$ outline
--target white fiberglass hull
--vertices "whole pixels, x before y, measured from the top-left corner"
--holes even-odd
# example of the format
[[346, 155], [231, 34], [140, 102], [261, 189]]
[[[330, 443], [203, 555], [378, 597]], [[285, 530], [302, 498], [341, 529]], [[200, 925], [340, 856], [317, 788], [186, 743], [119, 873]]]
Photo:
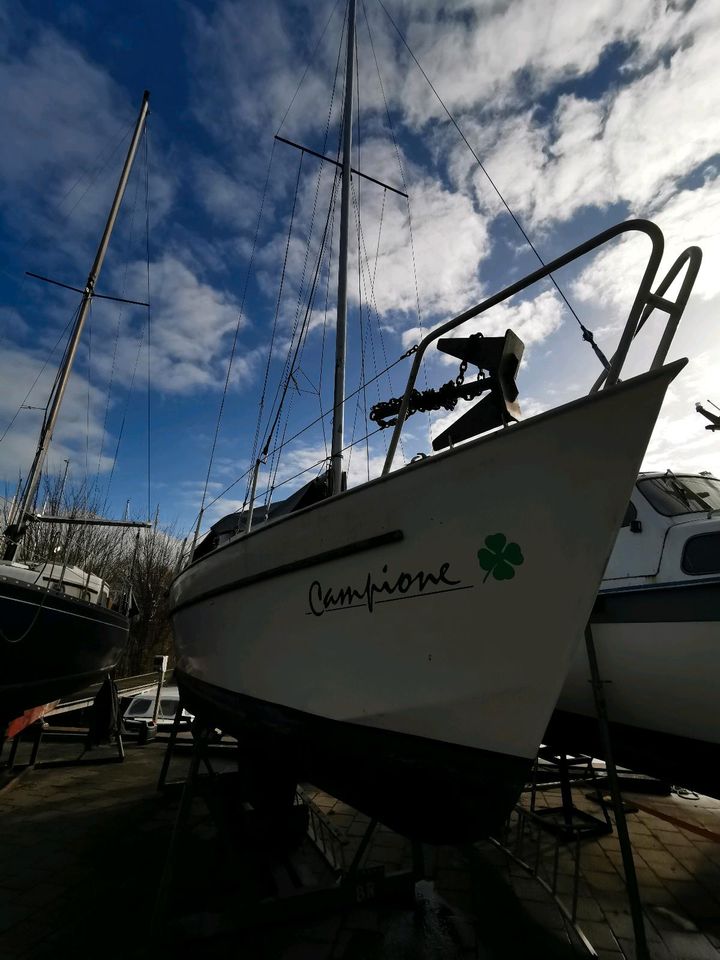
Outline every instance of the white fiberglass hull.
[[[497, 827], [517, 795], [556, 700], [587, 618], [668, 383], [683, 365], [677, 363], [455, 449], [258, 528], [193, 563], [175, 581], [170, 594], [180, 685], [191, 698], [194, 712], [220, 718], [226, 729], [269, 734], [264, 744], [283, 741], [284, 759], [294, 770], [400, 830], [435, 841], [481, 834]], [[424, 778], [426, 797], [389, 802], [372, 770], [385, 759], [383, 777], [398, 771], [393, 789], [413, 789], [413, 774]], [[496, 797], [468, 795], [472, 763], [476, 780]], [[356, 751], [353, 764], [343, 764], [344, 748]], [[405, 750], [412, 753], [412, 771], [402, 767]], [[454, 810], [454, 822], [439, 825]], [[383, 735], [390, 748], [383, 758]], [[483, 780], [484, 766], [494, 775]]]
[[[615, 757], [620, 764], [720, 797], [720, 710], [718, 706], [718, 653], [720, 638], [720, 578], [601, 591], [592, 629], [602, 679], [606, 681], [605, 694]], [[565, 683], [548, 734], [549, 741], [602, 756], [585, 648], [578, 649]]]

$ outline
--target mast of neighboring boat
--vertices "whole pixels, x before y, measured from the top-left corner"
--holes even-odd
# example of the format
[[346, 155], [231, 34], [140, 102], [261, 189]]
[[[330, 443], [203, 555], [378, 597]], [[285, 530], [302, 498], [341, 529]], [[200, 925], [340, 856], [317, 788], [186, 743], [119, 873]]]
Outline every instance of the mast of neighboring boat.
[[342, 460], [344, 417], [345, 369], [347, 315], [347, 270], [350, 206], [351, 159], [352, 137], [352, 111], [354, 68], [355, 26], [355, 0], [349, 0], [348, 17], [347, 58], [343, 122], [341, 205], [338, 276], [338, 289], [333, 416], [331, 450], [331, 494], [340, 493], [342, 485]]
[[11, 561], [15, 558], [23, 530], [25, 516], [34, 498], [77, 350], [79, 340], [93, 299], [95, 285], [98, 279], [142, 134], [149, 107], [149, 91], [144, 91], [142, 103], [129, 148], [101, 240], [85, 286], [79, 311], [56, 382], [42, 427], [34, 460], [26, 481], [24, 490], [11, 515], [5, 532], [6, 540], [4, 559]]

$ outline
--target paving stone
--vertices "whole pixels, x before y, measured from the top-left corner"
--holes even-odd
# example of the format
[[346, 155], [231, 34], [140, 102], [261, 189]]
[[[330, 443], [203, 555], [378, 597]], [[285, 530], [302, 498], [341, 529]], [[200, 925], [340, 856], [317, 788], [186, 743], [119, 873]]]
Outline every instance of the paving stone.
[[584, 874], [590, 874], [594, 872], [602, 872], [616, 874], [617, 872], [614, 862], [606, 855], [590, 854], [581, 857], [581, 869]]
[[[619, 942], [621, 938], [630, 939], [634, 939], [634, 929], [632, 916], [629, 911], [620, 913], [616, 912], [607, 912], [606, 917], [607, 921], [615, 937]], [[657, 942], [662, 939], [660, 935], [646, 916], [644, 921], [646, 940], [649, 942]]]
[[689, 933], [678, 933], [663, 934], [663, 942], [667, 946], [671, 960], [718, 960], [718, 952], [711, 942], [704, 935]]
[[617, 873], [613, 875], [604, 873], [596, 873], [587, 878], [590, 886], [595, 891], [600, 890], [620, 893], [624, 893], [626, 889], [625, 882]]
[[601, 949], [617, 950], [619, 945], [610, 928], [606, 923], [589, 920], [583, 922], [582, 927], [583, 931], [595, 949]]
[[577, 916], [578, 920], [593, 920], [602, 921], [605, 919], [604, 914], [600, 906], [594, 898], [590, 897], [579, 897], [577, 903]]
[[[664, 943], [660, 942], [648, 942], [648, 950], [651, 960], [684, 960], [684, 958], [674, 957]], [[620, 943], [624, 957], [628, 960], [635, 960], [636, 955], [635, 943], [633, 939], [621, 938]]]

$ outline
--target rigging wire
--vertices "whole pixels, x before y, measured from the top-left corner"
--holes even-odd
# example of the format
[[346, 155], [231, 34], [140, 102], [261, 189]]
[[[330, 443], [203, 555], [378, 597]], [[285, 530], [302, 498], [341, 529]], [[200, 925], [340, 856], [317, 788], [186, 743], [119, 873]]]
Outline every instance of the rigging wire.
[[[321, 421], [333, 414], [335, 408], [331, 408], [309, 423], [269, 452], [268, 456], [287, 446]], [[239, 483], [251, 475], [255, 467], [254, 462], [245, 472], [238, 477], [205, 505], [207, 510], [223, 497]], [[418, 348], [414, 346], [408, 350], [395, 360], [385, 369], [381, 371], [374, 377], [367, 381], [367, 386], [386, 374], [388, 370], [410, 357]], [[355, 397], [361, 387], [344, 397], [338, 407]], [[202, 518], [200, 513], [193, 520], [192, 528]], [[369, 435], [371, 436], [380, 431], [375, 431]], [[365, 441], [363, 436], [360, 442]]]
[[[265, 392], [269, 377], [269, 373], [283, 293], [290, 247], [298, 199], [300, 178], [304, 156], [304, 151], [302, 151], [299, 159], [284, 255], [272, 329], [270, 346], [266, 366], [258, 419], [256, 427], [256, 439], [253, 446], [252, 461], [256, 460], [261, 421], [265, 398]], [[268, 419], [268, 425], [273, 415], [282, 383], [282, 377], [276, 389]], [[268, 435], [266, 426], [267, 441], [263, 444], [265, 449], [272, 434], [272, 429]], [[281, 405], [273, 423], [273, 430], [280, 413]], [[294, 327], [290, 343], [292, 344], [295, 333]], [[295, 322], [297, 326], [297, 316]]]
[[91, 395], [92, 361], [92, 335], [93, 303], [91, 299], [87, 317], [87, 333], [86, 337], [87, 347], [87, 393], [86, 416], [85, 447], [85, 482], [84, 480], [86, 508], [88, 503], [89, 493], [89, 445], [90, 423]]
[[[26, 403], [45, 370], [52, 359], [58, 346], [76, 321], [80, 306], [79, 304], [67, 322], [63, 330], [48, 354], [41, 368], [27, 392], [21, 403], [0, 437], [0, 444], [4, 440], [14, 424], [21, 410], [25, 408]], [[47, 404], [45, 410], [47, 413]]]
[[[117, 364], [117, 357], [122, 321], [125, 309], [125, 304], [121, 302], [119, 306], [112, 353], [111, 366], [108, 382], [100, 446], [94, 483], [94, 487], [99, 487], [99, 480], [106, 439], [109, 414], [110, 402]], [[131, 212], [129, 236], [130, 247], [132, 247], [140, 185], [140, 177], [135, 176], [135, 187]], [[123, 300], [127, 287], [127, 280], [129, 268], [129, 256], [125, 262], [120, 293], [124, 295], [119, 300]]]
[[[322, 385], [326, 336], [327, 328], [327, 318], [329, 299], [330, 280], [332, 269], [332, 259], [334, 236], [334, 227], [336, 210], [337, 194], [335, 192], [335, 201], [333, 205], [330, 229], [330, 238], [328, 246], [328, 256], [327, 275], [320, 354], [319, 371], [318, 398], [320, 411], [322, 414]], [[328, 445], [324, 419], [320, 419], [326, 458], [328, 457]]]
[[[425, 334], [420, 299], [417, 269], [417, 262], [414, 238], [412, 212], [410, 201], [410, 192], [405, 174], [405, 170], [393, 124], [375, 48], [370, 22], [364, 0], [362, 0], [363, 13], [375, 65], [395, 154], [404, 191], [407, 197], [407, 209], [411, 259], [418, 323], [418, 327], [422, 338]], [[432, 421], [428, 411], [427, 418], [428, 439], [430, 440], [432, 429]], [[426, 365], [423, 363], [423, 376], [426, 389], [429, 388]], [[378, 314], [378, 324], [383, 352], [385, 356], [384, 340]], [[407, 461], [404, 449], [401, 434], [400, 441], [401, 456]], [[377, 270], [377, 258], [375, 265]]]
[[[473, 148], [410, 47], [407, 41], [390, 14], [382, 0], [376, 0], [379, 4], [401, 41], [424, 78], [452, 124], [472, 155], [497, 196], [531, 250], [541, 265], [546, 266], [545, 262], [518, 218], [509, 205], [483, 163]], [[583, 340], [588, 342], [605, 369], [609, 369], [609, 362], [601, 349], [595, 342], [593, 333], [582, 322], [553, 275], [549, 273], [548, 277], [581, 329]]]
[[[98, 179], [107, 168], [130, 135], [134, 127], [133, 120], [115, 145], [111, 147], [107, 157], [103, 159], [104, 154], [100, 153], [95, 171], [90, 174], [86, 188], [68, 211], [60, 216], [59, 220], [50, 232], [51, 237], [69, 220], [75, 210]], [[51, 212], [58, 216], [61, 212], [61, 207], [81, 182], [88, 176], [88, 172], [82, 172], [62, 197], [54, 203], [50, 202]], [[0, 272], [16, 283], [23, 285], [26, 281], [25, 276], [19, 278], [0, 266]], [[33, 236], [28, 238], [17, 250], [17, 259], [21, 256], [33, 240]]]
[[[263, 436], [263, 452], [258, 460], [259, 441], [270, 367], [272, 357], [284, 281], [284, 277], [299, 188], [300, 168], [303, 158], [304, 150], [301, 155], [293, 202], [293, 207], [286, 248], [285, 259], [273, 326], [270, 349], [266, 366], [260, 404], [253, 442], [251, 460], [252, 464], [259, 464], [259, 460], [267, 460], [267, 451], [282, 412], [282, 406], [293, 372], [291, 356], [299, 318], [305, 274], [311, 241], [312, 229], [315, 219], [318, 196], [323, 169], [319, 170], [315, 193], [310, 227], [306, 247], [302, 278], [299, 288], [294, 322], [286, 357], [281, 376], [278, 382]], [[342, 44], [348, 12], [345, 11], [336, 61], [331, 95], [326, 122], [323, 141], [323, 153], [327, 145], [337, 85]], [[310, 66], [309, 61], [278, 129], [278, 134], [290, 110]], [[316, 51], [337, 6], [336, 2], [315, 47]], [[253, 482], [252, 477], [248, 481], [245, 493], [244, 506], [248, 501]], [[331, 204], [333, 206], [336, 188], [336, 180], [334, 180], [331, 197]], [[322, 262], [322, 246], [318, 262], [318, 268]], [[280, 400], [274, 420], [273, 415], [280, 396]], [[321, 411], [322, 403], [319, 388], [318, 393]], [[316, 270], [315, 284], [318, 279]], [[338, 143], [338, 156], [340, 148]], [[327, 232], [327, 224], [324, 237]]]
[[146, 387], [147, 405], [146, 409], [147, 429], [147, 519], [150, 523], [151, 509], [151, 393], [150, 389], [151, 379], [151, 270], [150, 227], [149, 179], [150, 149], [149, 136], [150, 124], [148, 116], [144, 132], [145, 173], [145, 184], [146, 270], [146, 295], [147, 309], [146, 318], [147, 340], [146, 347], [147, 365], [147, 380]]
[[122, 440], [131, 398], [134, 387], [135, 381], [146, 334], [146, 327], [143, 323], [138, 341], [137, 349], [124, 409], [120, 425], [111, 467], [108, 478], [102, 512], [104, 514], [106, 509], [111, 485], [113, 478], [118, 456], [120, 445]]
[[307, 61], [302, 75], [294, 93], [284, 113], [275, 135], [279, 135], [309, 70], [332, 18], [336, 10], [340, 0], [335, 0], [334, 4], [310, 56]]
[[[287, 393], [295, 370], [303, 351], [308, 330], [320, 269], [324, 255], [324, 249], [327, 239], [332, 210], [334, 206], [334, 198], [331, 199], [321, 240], [317, 261], [309, 294], [303, 322], [296, 341], [294, 352], [290, 361], [275, 419], [267, 437], [263, 451], [263, 458], [268, 457], [268, 448], [273, 435], [277, 427]], [[337, 174], [333, 180], [333, 192], [335, 192], [338, 179]], [[310, 242], [310, 236], [308, 236], [308, 245]], [[291, 339], [291, 351], [293, 340]]]
[[[327, 458], [322, 458], [295, 474], [283, 480], [272, 488], [272, 492], [289, 483], [316, 468], [325, 466], [327, 462]], [[356, 445], [364, 442], [369, 438], [380, 432], [384, 428], [379, 428], [371, 431], [365, 436], [355, 441]], [[342, 454], [354, 445], [351, 443], [342, 448], [341, 452]], [[266, 495], [271, 488], [267, 487], [258, 497]]]
[[[246, 271], [237, 323], [233, 340], [231, 355], [228, 365], [225, 383], [217, 418], [215, 430], [197, 523], [200, 524], [205, 508], [205, 503], [223, 411], [233, 363], [239, 329], [244, 315], [245, 305], [250, 279], [254, 265], [258, 238], [267, 195], [275, 149], [276, 141], [273, 139], [255, 229], [247, 271]], [[265, 389], [270, 360], [268, 365], [261, 403], [261, 412], [264, 401]], [[260, 419], [258, 419], [253, 450], [255, 453]], [[216, 501], [212, 500], [210, 505]]]
[[[310, 247], [312, 230], [315, 218], [319, 190], [323, 169], [322, 164], [318, 172], [311, 220], [306, 247], [302, 276], [298, 294], [298, 299], [294, 323], [287, 355], [274, 397], [270, 415], [268, 419], [268, 426], [272, 418], [272, 412], [275, 407], [282, 384], [286, 383], [285, 391], [283, 391], [283, 397], [287, 389], [287, 378], [292, 371], [288, 364], [294, 338], [296, 333], [305, 274]], [[343, 43], [347, 21], [347, 8], [344, 16], [333, 79], [330, 101], [327, 114], [322, 146], [322, 153], [326, 151], [330, 128], [337, 87]], [[337, 186], [337, 170], [331, 193], [330, 207], [334, 205]], [[293, 217], [299, 188], [300, 170], [299, 168], [293, 201]], [[337, 148], [337, 157], [339, 157], [341, 148], [342, 131], [340, 129]], [[269, 435], [265, 433], [264, 449], [266, 450], [272, 436], [272, 430]], [[277, 316], [279, 309], [282, 288], [281, 284], [276, 311], [275, 324], [277, 321]], [[257, 445], [253, 444], [252, 460], [255, 461], [257, 457]], [[272, 346], [266, 369], [266, 382], [272, 353]], [[259, 414], [256, 435], [259, 428], [261, 418]], [[250, 484], [248, 484], [247, 496], [249, 496]], [[301, 165], [304, 154], [304, 150], [301, 154]], [[281, 412], [278, 407], [278, 417]], [[292, 216], [290, 225], [292, 230]], [[286, 261], [287, 259], [287, 248], [286, 246]], [[292, 100], [286, 114], [292, 104]], [[288, 235], [288, 247], [290, 241]]]

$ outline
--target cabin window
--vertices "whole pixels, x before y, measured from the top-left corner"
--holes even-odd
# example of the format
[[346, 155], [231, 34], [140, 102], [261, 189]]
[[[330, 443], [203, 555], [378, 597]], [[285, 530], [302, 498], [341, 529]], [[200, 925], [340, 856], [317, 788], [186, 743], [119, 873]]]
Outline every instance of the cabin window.
[[720, 509], [720, 480], [712, 477], [667, 474], [663, 477], [640, 479], [637, 486], [656, 511], [665, 516], [673, 516], [692, 513], [700, 513]]
[[144, 714], [153, 708], [153, 700], [149, 698], [141, 698], [133, 703], [130, 707], [128, 713], [131, 716], [136, 716]]
[[178, 702], [177, 700], [169, 699], [161, 699], [161, 711], [164, 718], [174, 718], [177, 710]]
[[682, 559], [682, 570], [689, 575], [704, 575], [720, 573], [720, 532], [715, 532], [695, 536], [689, 539], [685, 546]]
[[637, 510], [635, 506], [632, 501], [630, 501], [627, 508], [621, 524], [621, 528], [630, 526], [631, 522], [637, 519]]

